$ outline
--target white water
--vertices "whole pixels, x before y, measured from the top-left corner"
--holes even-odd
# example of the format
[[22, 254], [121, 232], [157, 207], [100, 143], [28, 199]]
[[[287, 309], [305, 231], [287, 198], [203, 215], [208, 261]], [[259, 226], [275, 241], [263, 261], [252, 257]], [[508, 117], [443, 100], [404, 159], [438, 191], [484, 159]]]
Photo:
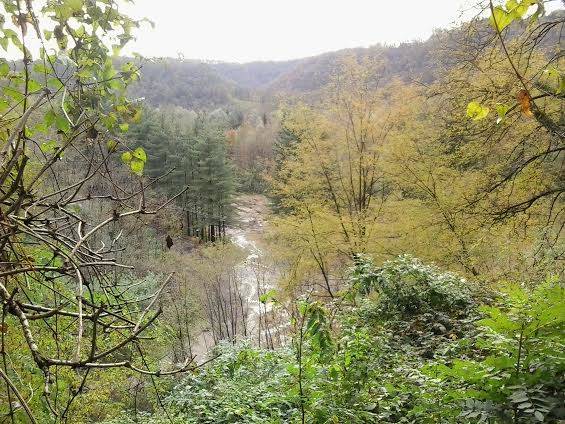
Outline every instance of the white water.
[[[237, 273], [239, 277], [239, 291], [243, 297], [246, 308], [247, 316], [246, 320], [248, 337], [255, 343], [259, 340], [259, 329], [261, 325], [261, 313], [270, 312], [272, 308], [271, 304], [264, 305], [259, 300], [259, 290], [266, 291], [271, 287], [265, 282], [272, 273], [265, 267], [263, 258], [264, 253], [255, 240], [261, 240], [265, 226], [264, 216], [266, 212], [266, 198], [259, 196], [241, 196], [235, 205], [236, 213], [236, 224], [226, 230], [227, 235], [233, 243], [245, 252], [245, 258], [237, 267]], [[207, 353], [214, 345], [213, 337], [211, 331], [202, 331], [193, 343], [192, 350], [197, 357], [196, 362], [202, 362], [205, 358]], [[262, 337], [264, 338], [265, 329], [261, 329]]]
[[245, 260], [238, 266], [238, 273], [241, 279], [240, 284], [240, 291], [246, 302], [248, 309], [247, 325], [252, 334], [257, 326], [261, 305], [259, 301], [259, 295], [257, 292], [257, 285], [255, 269], [259, 266], [259, 260], [263, 253], [254, 242], [248, 239], [244, 230], [239, 229], [228, 231], [228, 235], [233, 243], [245, 251], [247, 255]]
[[240, 291], [247, 304], [247, 328], [249, 336], [256, 339], [259, 331], [261, 314], [271, 310], [271, 306], [262, 304], [259, 300], [260, 290], [263, 292], [271, 288], [265, 277], [269, 277], [270, 271], [265, 267], [264, 253], [254, 240], [261, 239], [265, 226], [264, 215], [266, 211], [265, 198], [254, 196], [248, 199], [244, 197], [240, 203], [235, 205], [237, 212], [237, 224], [228, 230], [227, 234], [233, 243], [245, 251], [246, 259], [239, 265], [237, 270], [240, 277]]

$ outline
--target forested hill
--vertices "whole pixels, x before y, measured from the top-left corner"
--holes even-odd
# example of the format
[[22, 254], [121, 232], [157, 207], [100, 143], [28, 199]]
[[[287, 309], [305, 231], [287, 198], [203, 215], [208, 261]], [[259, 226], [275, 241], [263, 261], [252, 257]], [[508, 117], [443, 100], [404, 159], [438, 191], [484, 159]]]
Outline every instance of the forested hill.
[[[166, 58], [148, 60], [143, 66], [141, 84], [133, 89], [135, 95], [146, 98], [149, 103], [155, 106], [167, 104], [193, 109], [222, 107], [235, 102], [254, 100], [260, 97], [269, 99], [279, 94], [290, 95], [302, 95], [312, 93], [324, 87], [344, 59], [352, 57], [362, 61], [379, 63], [379, 68], [374, 71], [386, 79], [397, 77], [405, 81], [428, 83], [437, 78], [442, 71], [451, 67], [459, 59], [453, 52], [460, 49], [472, 50], [480, 46], [480, 40], [490, 37], [489, 26], [485, 20], [484, 25], [475, 25], [473, 29], [478, 45], [463, 45], [463, 39], [468, 40], [468, 30], [465, 26], [447, 30], [438, 30], [427, 40], [402, 43], [396, 46], [377, 45], [366, 48], [351, 48], [300, 59], [285, 61], [261, 61], [245, 63], [207, 62]], [[542, 43], [553, 47], [556, 40], [548, 36]], [[543, 19], [550, 21], [563, 12], [557, 11]], [[518, 30], [513, 29], [507, 33], [507, 37], [513, 38]]]
[[386, 73], [392, 76], [397, 76], [405, 78], [416, 78], [430, 81], [438, 67], [438, 63], [435, 59], [440, 54], [439, 41], [441, 37], [439, 33], [424, 42], [417, 41], [388, 47], [380, 45], [367, 48], [358, 48], [346, 49], [292, 61], [270, 62], [255, 62], [242, 64], [226, 63], [211, 64], [211, 68], [221, 77], [245, 88], [259, 89], [273, 93], [283, 92], [288, 93], [300, 93], [312, 91], [320, 88], [326, 84], [338, 65], [347, 57], [354, 57], [364, 60], [374, 60], [385, 61], [387, 65]]
[[397, 76], [403, 79], [415, 79], [426, 82], [431, 81], [438, 68], [438, 58], [441, 54], [439, 33], [426, 41], [406, 43], [394, 47], [378, 46], [342, 50], [302, 59], [287, 61], [254, 62], [241, 64], [220, 62], [216, 63], [208, 63], [191, 60], [168, 59], [154, 59], [146, 61], [143, 66], [141, 83], [134, 88], [134, 94], [144, 98], [154, 106], [170, 104], [190, 109], [220, 107], [238, 100], [251, 100], [260, 95], [270, 97], [280, 93], [291, 94], [301, 94], [313, 92], [325, 86], [335, 69], [344, 59], [351, 56], [368, 61], [375, 60], [386, 63], [384, 74], [389, 77]]
[[131, 88], [132, 95], [145, 98], [148, 103], [154, 106], [173, 105], [189, 109], [212, 108], [225, 105], [231, 102], [232, 98], [238, 94], [236, 84], [222, 77], [209, 65], [195, 61], [184, 61], [166, 58], [144, 61], [142, 69], [142, 81]]

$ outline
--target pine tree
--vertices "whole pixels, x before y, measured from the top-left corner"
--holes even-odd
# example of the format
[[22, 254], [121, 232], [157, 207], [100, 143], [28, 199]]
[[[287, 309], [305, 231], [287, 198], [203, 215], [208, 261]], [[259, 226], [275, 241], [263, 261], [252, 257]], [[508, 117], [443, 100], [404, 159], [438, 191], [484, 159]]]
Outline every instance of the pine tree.
[[188, 187], [184, 195], [178, 198], [177, 203], [183, 209], [187, 235], [199, 237], [206, 241], [214, 241], [224, 236], [226, 223], [229, 218], [231, 199], [234, 189], [233, 172], [226, 145], [225, 132], [228, 124], [221, 113], [217, 112], [211, 115], [202, 114], [190, 123], [184, 122], [191, 119], [189, 113], [167, 110], [155, 110], [147, 109], [143, 122], [132, 127], [129, 137], [146, 150], [148, 156], [147, 173], [150, 177], [166, 176], [158, 181], [157, 188], [168, 196], [173, 196]]

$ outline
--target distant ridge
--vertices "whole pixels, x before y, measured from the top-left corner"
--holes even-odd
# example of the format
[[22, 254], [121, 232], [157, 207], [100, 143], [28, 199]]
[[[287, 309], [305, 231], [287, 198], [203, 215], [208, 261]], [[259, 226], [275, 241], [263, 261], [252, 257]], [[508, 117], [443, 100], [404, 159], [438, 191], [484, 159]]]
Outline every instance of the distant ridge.
[[[348, 56], [354, 56], [361, 60], [379, 59], [383, 66], [379, 71], [383, 77], [389, 79], [395, 77], [405, 80], [415, 80], [425, 83], [431, 82], [454, 61], [453, 52], [458, 43], [464, 36], [464, 26], [453, 29], [436, 31], [428, 40], [403, 43], [397, 46], [386, 46], [378, 45], [366, 48], [351, 48], [300, 59], [284, 61], [259, 61], [247, 63], [210, 62], [166, 58], [161, 60], [149, 60], [142, 69], [143, 79], [133, 90], [136, 96], [145, 97], [152, 106], [170, 104], [190, 109], [212, 109], [229, 105], [238, 102], [254, 101], [258, 98], [271, 98], [279, 94], [294, 95], [308, 95], [324, 87], [332, 74], [341, 61]], [[484, 36], [490, 34], [490, 28], [485, 21], [477, 27], [484, 31]], [[562, 14], [564, 11], [555, 11], [545, 19], [550, 19], [556, 14]], [[549, 44], [553, 40], [546, 40]]]

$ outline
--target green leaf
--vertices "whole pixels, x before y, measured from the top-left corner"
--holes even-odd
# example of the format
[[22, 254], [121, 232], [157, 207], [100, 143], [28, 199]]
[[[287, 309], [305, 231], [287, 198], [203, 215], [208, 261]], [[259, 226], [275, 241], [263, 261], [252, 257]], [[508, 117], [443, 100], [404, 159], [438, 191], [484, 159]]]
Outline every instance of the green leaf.
[[105, 127], [110, 130], [114, 128], [117, 122], [117, 116], [113, 113], [111, 113], [106, 116], [104, 116], [102, 117], [102, 121]]
[[510, 108], [508, 105], [498, 103], [496, 106], [496, 111], [498, 115], [498, 117], [496, 123], [499, 124], [505, 119], [506, 114]]
[[481, 106], [478, 102], [474, 101], [468, 104], [466, 114], [467, 112], [467, 116], [475, 121], [482, 120], [489, 114], [490, 108]]
[[43, 88], [42, 84], [34, 80], [29, 80], [28, 85], [28, 91], [31, 93], [37, 92]]
[[130, 169], [137, 175], [141, 176], [143, 172], [144, 166], [145, 165], [144, 161], [140, 160], [136, 158], [133, 158], [130, 163]]
[[137, 175], [141, 176], [147, 159], [145, 151], [141, 147], [137, 147], [133, 152], [124, 152], [121, 157], [122, 162], [129, 165], [130, 169]]
[[543, 72], [551, 78], [558, 78], [560, 77], [560, 73], [556, 68], [552, 67], [552, 68], [545, 69]]
[[262, 303], [266, 303], [269, 301], [274, 299], [276, 294], [276, 290], [272, 289], [270, 289], [265, 293], [259, 296], [259, 301]]
[[135, 158], [142, 161], [144, 164], [147, 160], [147, 157], [145, 152], [143, 148], [141, 147], [139, 147], [135, 149], [132, 155]]
[[137, 123], [138, 123], [141, 121], [142, 115], [142, 109], [140, 108], [138, 108], [134, 114], [134, 115], [132, 118], [132, 122]]
[[[9, 36], [10, 40], [11, 40], [13, 45], [23, 52], [24, 50], [23, 44], [16, 33], [12, 31], [13, 34]], [[7, 34], [8, 30], [5, 30], [5, 34]]]
[[56, 116], [55, 112], [51, 109], [44, 115], [44, 122], [47, 127], [51, 127], [55, 122], [56, 118]]
[[561, 94], [565, 93], [565, 76], [557, 69], [552, 67], [552, 68], [545, 69], [543, 72], [550, 78], [555, 79], [557, 84], [557, 88], [555, 92], [555, 94]]
[[523, 403], [522, 403], [518, 405], [518, 409], [526, 409], [531, 407], [532, 405], [532, 403], [530, 402], [525, 402]]
[[520, 1], [514, 0], [508, 0], [506, 3], [506, 8], [509, 14], [513, 15], [514, 19], [522, 19], [532, 5], [537, 3], [537, 0], [524, 0]]
[[48, 141], [50, 142], [45, 142], [40, 145], [40, 148], [42, 152], [47, 153], [54, 153], [57, 148], [57, 142], [55, 141]]
[[108, 140], [107, 145], [108, 152], [114, 152], [116, 149], [118, 144], [117, 141], [113, 140]]
[[38, 62], [33, 67], [34, 72], [41, 74], [48, 74], [49, 72], [46, 66], [42, 63]]
[[48, 128], [46, 124], [44, 122], [40, 122], [33, 127], [33, 131], [36, 132], [40, 132], [45, 134], [48, 132]]
[[120, 130], [125, 133], [126, 132], [129, 130], [129, 124], [125, 123], [119, 125]]
[[52, 78], [48, 80], [48, 85], [57, 89], [59, 89], [63, 87], [63, 85], [59, 79], [55, 78]]
[[114, 90], [118, 90], [116, 91], [123, 90], [125, 87], [124, 82], [120, 79], [112, 79], [112, 80], [108, 82], [109, 87], [113, 89]]
[[7, 108], [8, 110], [9, 105], [8, 101], [4, 100], [5, 99], [0, 99], [0, 112], [4, 112]]
[[0, 77], [4, 77], [9, 74], [10, 69], [8, 63], [4, 62], [0, 63]]
[[59, 130], [66, 134], [70, 132], [70, 124], [66, 117], [62, 115], [57, 115], [55, 119], [55, 124], [58, 130]]
[[66, 0], [65, 3], [65, 5], [69, 7], [73, 12], [79, 11], [81, 10], [83, 5], [83, 1], [81, 0]]
[[493, 12], [490, 17], [490, 22], [493, 27], [499, 32], [503, 31], [508, 25], [512, 23], [515, 18], [515, 14], [505, 11], [501, 6], [493, 7]]
[[57, 18], [64, 21], [70, 18], [75, 12], [79, 12], [82, 8], [83, 4], [83, 0], [66, 0], [57, 2], [54, 8]]
[[84, 25], [80, 25], [79, 28], [76, 29], [75, 32], [76, 37], [81, 38], [85, 35], [85, 29]]
[[18, 102], [21, 102], [25, 97], [22, 93], [15, 89], [10, 87], [3, 87], [3, 90], [5, 94], [13, 99]]
[[77, 73], [77, 76], [84, 79], [89, 78], [93, 76], [93, 72], [90, 69], [84, 68]]
[[121, 155], [121, 159], [125, 164], [129, 164], [131, 161], [133, 157], [134, 156], [130, 153], [132, 152], [125, 152]]

